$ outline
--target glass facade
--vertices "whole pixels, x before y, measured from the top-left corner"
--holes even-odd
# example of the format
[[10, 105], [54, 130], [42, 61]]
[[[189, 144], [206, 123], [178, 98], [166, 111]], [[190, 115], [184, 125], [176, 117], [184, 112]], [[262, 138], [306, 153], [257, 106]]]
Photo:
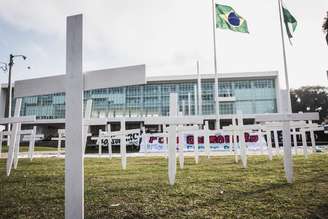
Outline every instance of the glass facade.
[[[119, 117], [126, 116], [131, 117], [168, 115], [169, 109], [169, 95], [173, 92], [177, 92], [179, 97], [179, 104], [180, 112], [185, 107], [185, 113], [189, 111], [188, 106], [190, 106], [190, 111], [193, 116], [197, 111], [196, 104], [197, 106], [197, 82], [183, 82], [159, 83], [131, 86], [99, 89], [84, 91], [84, 100], [93, 99], [92, 118], [105, 117]], [[239, 111], [245, 114], [273, 113], [277, 112], [276, 92], [274, 79], [264, 79], [262, 80], [241, 80], [225, 81], [219, 82], [219, 97], [229, 97], [220, 103], [220, 114], [234, 114]], [[23, 99], [21, 112], [21, 116], [36, 115], [37, 119], [60, 119], [65, 117], [65, 93], [57, 93], [48, 95], [24, 97]], [[214, 80], [203, 80], [201, 85], [202, 89], [202, 111], [203, 115], [212, 115], [215, 113], [214, 108]], [[188, 103], [188, 95], [190, 95], [190, 104]], [[181, 104], [185, 103], [184, 107]]]

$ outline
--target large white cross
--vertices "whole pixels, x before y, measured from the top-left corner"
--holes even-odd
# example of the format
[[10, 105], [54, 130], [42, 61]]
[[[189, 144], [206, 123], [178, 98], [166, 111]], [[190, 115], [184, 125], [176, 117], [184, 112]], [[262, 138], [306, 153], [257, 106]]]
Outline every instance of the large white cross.
[[275, 121], [282, 122], [283, 134], [284, 159], [284, 167], [285, 173], [287, 180], [288, 184], [293, 182], [293, 165], [291, 147], [291, 141], [290, 122], [293, 121], [315, 120], [319, 120], [319, 114], [317, 113], [303, 113], [297, 114], [287, 113], [285, 114], [273, 114], [261, 115], [257, 115], [256, 120], [256, 122], [271, 122]]
[[170, 185], [174, 185], [175, 181], [176, 171], [176, 148], [177, 128], [179, 125], [198, 124], [203, 124], [203, 118], [198, 116], [178, 116], [178, 97], [176, 93], [170, 93], [170, 104], [169, 117], [159, 117], [145, 118], [145, 124], [147, 125], [156, 124], [160, 124], [169, 125], [168, 132], [168, 176]]
[[85, 146], [84, 131], [85, 131], [83, 119], [83, 101], [84, 81], [82, 71], [82, 49], [83, 21], [82, 14], [67, 17], [66, 48], [66, 78], [65, 115], [66, 122], [65, 131], [66, 137], [65, 160], [65, 219], [80, 219], [84, 218], [84, 153]]
[[[7, 165], [6, 170], [7, 176], [9, 176], [13, 165], [14, 161], [18, 159], [19, 147], [19, 137], [18, 132], [19, 132], [21, 128], [21, 124], [24, 123], [34, 122], [36, 121], [36, 117], [34, 116], [30, 116], [20, 117], [20, 111], [22, 103], [22, 98], [17, 98], [15, 106], [14, 117], [8, 118], [0, 118], [0, 124], [14, 124], [12, 125], [12, 129], [10, 132], [10, 140], [8, 146], [9, 147], [7, 161]], [[16, 165], [17, 167], [17, 163], [16, 161]]]

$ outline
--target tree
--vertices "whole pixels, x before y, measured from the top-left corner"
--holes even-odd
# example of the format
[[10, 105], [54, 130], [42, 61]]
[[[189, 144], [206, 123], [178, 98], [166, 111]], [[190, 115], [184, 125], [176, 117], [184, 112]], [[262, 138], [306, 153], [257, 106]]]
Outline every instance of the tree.
[[298, 89], [291, 90], [291, 96], [292, 108], [294, 113], [303, 112], [319, 112], [320, 118], [320, 122], [325, 121], [323, 120], [328, 119], [328, 89], [327, 87], [317, 86], [306, 86]]
[[326, 35], [326, 41], [328, 46], [328, 11], [327, 13], [327, 17], [325, 19], [322, 27], [324, 32]]

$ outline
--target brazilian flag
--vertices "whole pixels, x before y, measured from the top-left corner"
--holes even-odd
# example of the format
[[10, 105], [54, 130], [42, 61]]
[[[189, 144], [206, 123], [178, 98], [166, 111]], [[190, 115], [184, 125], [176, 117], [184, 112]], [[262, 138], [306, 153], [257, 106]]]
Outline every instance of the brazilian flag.
[[218, 4], [216, 4], [216, 27], [219, 28], [224, 29], [228, 29], [233, 31], [245, 33], [249, 33], [247, 23], [245, 19], [238, 15], [232, 7], [224, 5]]

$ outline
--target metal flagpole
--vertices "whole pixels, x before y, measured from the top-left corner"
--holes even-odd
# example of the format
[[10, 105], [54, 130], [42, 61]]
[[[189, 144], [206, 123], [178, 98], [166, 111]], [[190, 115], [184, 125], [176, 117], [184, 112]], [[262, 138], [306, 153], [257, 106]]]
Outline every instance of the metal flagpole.
[[279, 15], [280, 21], [281, 35], [282, 41], [283, 53], [284, 61], [285, 79], [286, 87], [288, 98], [287, 96], [288, 106], [288, 113], [290, 113], [292, 112], [291, 105], [290, 91], [289, 82], [288, 72], [287, 63], [286, 50], [285, 45], [285, 41], [283, 27], [282, 14], [281, 9], [282, 11], [282, 4], [281, 0], [278, 0], [279, 8]]
[[214, 89], [214, 93], [215, 109], [217, 118], [216, 119], [216, 129], [220, 129], [220, 123], [219, 114], [220, 116], [219, 107], [219, 101], [218, 96], [219, 98], [218, 83], [218, 78], [217, 63], [216, 44], [216, 19], [215, 0], [212, 0], [212, 10], [213, 28], [213, 46], [214, 64], [214, 69], [215, 75], [214, 80], [215, 80], [214, 84], [215, 88]]

